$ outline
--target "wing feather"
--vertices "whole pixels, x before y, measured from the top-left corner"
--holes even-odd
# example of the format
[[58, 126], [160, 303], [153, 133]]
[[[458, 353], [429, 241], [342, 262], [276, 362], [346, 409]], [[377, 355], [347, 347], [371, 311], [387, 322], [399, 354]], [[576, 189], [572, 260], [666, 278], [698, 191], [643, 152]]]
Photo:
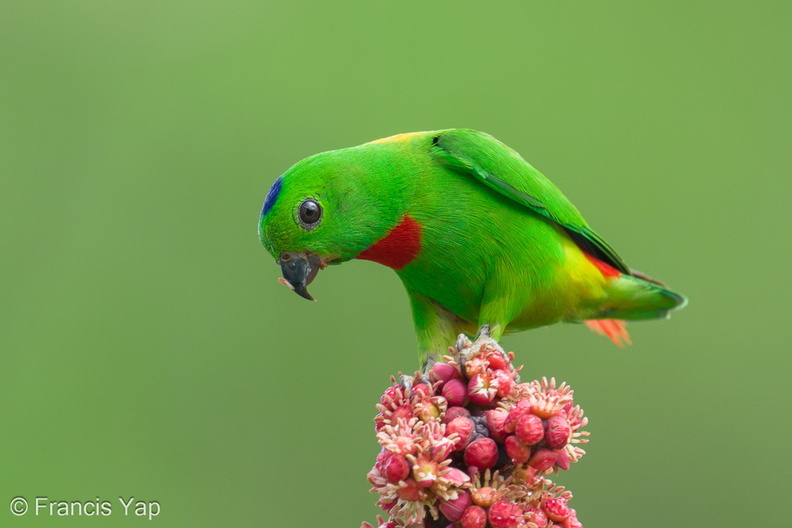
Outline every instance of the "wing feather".
[[521, 157], [518, 153], [488, 134], [472, 130], [449, 130], [437, 134], [433, 139], [433, 154], [438, 161], [458, 172], [466, 174], [530, 210], [563, 228], [583, 251], [603, 261], [624, 273], [630, 274], [630, 270], [613, 249], [589, 227], [578, 211], [557, 187]]

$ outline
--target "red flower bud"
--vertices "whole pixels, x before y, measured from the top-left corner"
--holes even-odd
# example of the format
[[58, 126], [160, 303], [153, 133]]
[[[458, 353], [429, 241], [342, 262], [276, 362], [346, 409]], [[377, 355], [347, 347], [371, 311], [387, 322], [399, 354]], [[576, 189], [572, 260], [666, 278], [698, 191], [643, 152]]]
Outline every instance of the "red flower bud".
[[546, 449], [540, 449], [530, 458], [529, 465], [538, 471], [543, 471], [553, 466], [557, 459], [557, 454], [553, 451]]
[[449, 501], [441, 501], [439, 504], [439, 509], [444, 516], [451, 522], [455, 522], [459, 521], [463, 514], [470, 504], [471, 500], [470, 493], [466, 490], [464, 491], [460, 491], [457, 498]]
[[485, 412], [488, 430], [492, 439], [499, 443], [503, 443], [508, 433], [505, 431], [504, 426], [505, 421], [508, 415], [505, 411], [498, 409], [494, 409]]
[[518, 528], [523, 518], [523, 509], [518, 505], [510, 501], [498, 500], [489, 509], [489, 522], [492, 528]]
[[522, 415], [530, 411], [530, 403], [526, 400], [520, 400], [510, 409], [506, 420], [504, 423], [504, 427], [506, 431], [512, 433], [515, 429], [516, 423]]
[[483, 437], [477, 439], [469, 444], [466, 448], [464, 454], [464, 461], [467, 466], [475, 466], [480, 472], [493, 467], [497, 461], [498, 457], [498, 450], [495, 441], [487, 437]]
[[454, 433], [459, 434], [459, 439], [455, 444], [454, 451], [460, 451], [467, 447], [474, 432], [475, 428], [473, 421], [469, 418], [464, 416], [460, 416], [452, 420], [446, 427], [446, 436], [449, 436]]
[[531, 413], [524, 413], [517, 421], [515, 428], [515, 433], [520, 440], [525, 444], [530, 446], [538, 443], [543, 438], [545, 431], [541, 419], [537, 416]]
[[433, 395], [433, 390], [426, 382], [416, 383], [416, 384], [412, 386], [412, 391], [414, 395], [425, 397], [429, 397]]
[[548, 518], [556, 522], [562, 522], [568, 518], [571, 513], [567, 503], [567, 499], [560, 497], [556, 498], [552, 497], [544, 500], [542, 504], [542, 508], [546, 514]]
[[564, 521], [563, 526], [565, 528], [583, 528], [583, 526], [577, 518], [575, 509], [569, 508], [570, 516]]
[[466, 483], [470, 481], [470, 477], [463, 471], [459, 469], [451, 467], [447, 469], [447, 470], [443, 477], [451, 482], [455, 486], [460, 487]]
[[393, 454], [392, 452], [384, 448], [383, 447], [376, 457], [375, 468], [380, 470], [384, 468], [384, 466], [387, 461]]
[[443, 418], [443, 422], [447, 424], [451, 422], [455, 418], [461, 416], [471, 417], [470, 411], [464, 407], [456, 406], [454, 407], [450, 407]]
[[563, 449], [559, 449], [561, 450], [556, 450], [557, 458], [555, 465], [560, 469], [564, 470], [568, 470], [570, 466], [570, 459], [568, 453]]
[[494, 378], [497, 380], [498, 384], [497, 396], [501, 398], [506, 398], [511, 392], [514, 385], [514, 379], [512, 374], [504, 370], [495, 370], [494, 373]]
[[506, 438], [505, 443], [505, 448], [508, 455], [513, 461], [516, 464], [522, 464], [528, 461], [531, 455], [531, 448], [519, 440], [517, 436], [511, 435]]
[[497, 393], [498, 387], [498, 381], [486, 374], [475, 374], [470, 380], [467, 387], [468, 396], [471, 402], [477, 405], [486, 405], [493, 401]]
[[445, 397], [448, 402], [448, 406], [460, 406], [464, 405], [467, 395], [467, 387], [464, 381], [460, 379], [452, 379], [445, 383], [442, 388], [442, 396]]
[[384, 476], [389, 482], [396, 483], [407, 478], [410, 474], [411, 468], [410, 464], [405, 457], [398, 455], [393, 455], [385, 462], [383, 472]]
[[526, 517], [528, 521], [533, 523], [540, 528], [544, 528], [548, 523], [548, 519], [543, 510], [537, 507], [534, 507], [526, 510]]
[[429, 377], [430, 381], [435, 382], [439, 381], [445, 383], [452, 379], [461, 377], [460, 372], [454, 366], [444, 362], [437, 362], [432, 367], [429, 373]]
[[559, 449], [565, 446], [569, 441], [571, 434], [571, 429], [567, 420], [564, 416], [558, 415], [548, 417], [545, 427], [545, 433], [544, 435], [547, 446], [553, 449]]
[[485, 528], [487, 521], [487, 512], [481, 506], [471, 505], [463, 513], [460, 520], [460, 524], [462, 528]]
[[454, 442], [447, 438], [444, 438], [438, 441], [425, 452], [435, 460], [443, 460], [449, 457], [454, 450], [455, 446]]
[[507, 362], [501, 354], [497, 352], [493, 352], [488, 358], [489, 367], [494, 370], [505, 369], [507, 366]]

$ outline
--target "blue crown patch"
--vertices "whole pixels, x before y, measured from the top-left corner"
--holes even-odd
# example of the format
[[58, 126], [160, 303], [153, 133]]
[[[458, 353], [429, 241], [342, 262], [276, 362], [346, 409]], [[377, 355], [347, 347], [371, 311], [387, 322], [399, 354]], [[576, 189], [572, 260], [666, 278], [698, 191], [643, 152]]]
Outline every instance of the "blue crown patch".
[[269, 190], [266, 196], [261, 213], [261, 217], [262, 216], [266, 215], [273, 206], [276, 201], [279, 194], [281, 190], [282, 182], [282, 177], [279, 177], [273, 184]]

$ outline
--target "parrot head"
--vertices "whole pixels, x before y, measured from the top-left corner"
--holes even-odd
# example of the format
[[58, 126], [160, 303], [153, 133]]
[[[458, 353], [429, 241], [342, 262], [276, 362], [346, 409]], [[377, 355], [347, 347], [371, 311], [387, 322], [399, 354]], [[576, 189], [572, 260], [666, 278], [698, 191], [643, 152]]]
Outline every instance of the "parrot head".
[[391, 156], [368, 152], [366, 144], [361, 146], [321, 153], [298, 162], [275, 181], [266, 196], [261, 213], [259, 225], [260, 240], [281, 267], [283, 278], [279, 280], [305, 299], [314, 300], [307, 290], [308, 286], [326, 265], [343, 263], [356, 257], [387, 233], [399, 220], [398, 202], [393, 199], [392, 190], [379, 185], [369, 175], [382, 172], [400, 164], [386, 163]]

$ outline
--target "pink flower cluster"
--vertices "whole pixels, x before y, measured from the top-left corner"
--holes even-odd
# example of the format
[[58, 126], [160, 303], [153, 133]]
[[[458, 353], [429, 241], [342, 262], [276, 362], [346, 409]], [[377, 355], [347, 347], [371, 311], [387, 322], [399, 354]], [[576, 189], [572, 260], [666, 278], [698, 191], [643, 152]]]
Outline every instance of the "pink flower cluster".
[[[588, 423], [580, 407], [573, 404], [573, 392], [564, 382], [557, 387], [554, 378], [521, 383], [512, 353], [507, 353], [491, 338], [481, 337], [474, 344], [462, 336], [446, 361], [435, 363], [426, 375], [403, 376], [385, 391], [377, 407], [379, 413], [375, 418], [377, 437], [382, 449], [367, 478], [380, 498], [376, 504], [391, 517], [386, 521], [379, 517], [378, 528], [581, 528], [574, 509], [567, 506], [572, 493], [552, 483], [546, 476], [559, 470], [566, 470], [586, 452], [578, 445], [585, 442], [588, 433], [580, 429]], [[374, 528], [364, 522], [362, 528]]]

